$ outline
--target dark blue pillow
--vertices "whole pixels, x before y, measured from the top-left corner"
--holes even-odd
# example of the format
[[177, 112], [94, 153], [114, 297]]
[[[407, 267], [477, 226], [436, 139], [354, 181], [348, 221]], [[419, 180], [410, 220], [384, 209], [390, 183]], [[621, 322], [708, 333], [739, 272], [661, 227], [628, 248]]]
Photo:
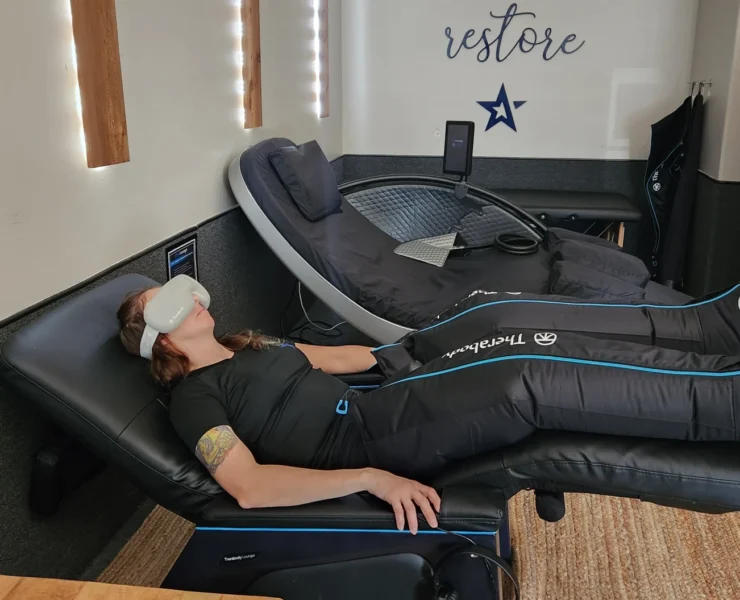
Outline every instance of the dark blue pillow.
[[297, 147], [293, 146], [284, 147], [270, 153], [268, 157], [283, 185], [305, 218], [312, 222], [319, 221], [340, 209], [342, 199], [332, 167], [316, 141], [312, 141]]

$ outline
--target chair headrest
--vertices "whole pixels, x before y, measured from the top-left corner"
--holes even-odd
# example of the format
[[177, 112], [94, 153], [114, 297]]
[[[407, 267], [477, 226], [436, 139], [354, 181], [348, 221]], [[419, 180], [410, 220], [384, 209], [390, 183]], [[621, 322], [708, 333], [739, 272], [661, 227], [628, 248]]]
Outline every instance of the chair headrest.
[[124, 467], [146, 493], [162, 505], [184, 516], [197, 516], [208, 503], [223, 492], [181, 441], [170, 424], [168, 413], [149, 371], [148, 361], [127, 353], [119, 339], [119, 327], [115, 312], [128, 293], [160, 284], [148, 278], [137, 275], [125, 275], [83, 293], [48, 312], [13, 335], [0, 349], [0, 377], [20, 396], [20, 400], [33, 402], [50, 418], [106, 461]]

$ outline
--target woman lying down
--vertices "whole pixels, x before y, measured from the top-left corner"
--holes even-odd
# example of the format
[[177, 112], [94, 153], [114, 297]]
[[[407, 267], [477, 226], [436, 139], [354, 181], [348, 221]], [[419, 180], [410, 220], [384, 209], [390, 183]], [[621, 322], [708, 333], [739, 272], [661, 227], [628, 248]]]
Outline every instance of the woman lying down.
[[[420, 483], [450, 464], [515, 443], [541, 429], [699, 441], [737, 441], [740, 410], [740, 341], [734, 329], [740, 321], [738, 290], [732, 290], [714, 301], [678, 307], [666, 316], [692, 331], [693, 352], [677, 349], [652, 332], [643, 343], [570, 333], [565, 325], [592, 320], [597, 306], [607, 324], [615, 307], [548, 303], [550, 329], [502, 328], [497, 322], [498, 307], [485, 296], [469, 300], [443, 319], [398, 344], [374, 350], [358, 346], [330, 347], [293, 344], [250, 333], [214, 338], [214, 321], [207, 309], [211, 300], [204, 287], [181, 275], [163, 286], [128, 296], [118, 312], [122, 342], [128, 351], [149, 359], [156, 382], [173, 389], [169, 415], [177, 432], [219, 484], [245, 508], [291, 506], [367, 491], [392, 505], [398, 528], [418, 532], [417, 507], [434, 528], [441, 501], [435, 490]], [[360, 395], [334, 375], [365, 372], [378, 362], [390, 376], [380, 388]], [[699, 353], [711, 337], [721, 337], [736, 356]], [[629, 318], [654, 322], [660, 318], [638, 305]], [[533, 303], [525, 308], [534, 316], [544, 309]], [[722, 318], [707, 319], [707, 305]], [[467, 343], [457, 347], [462, 330]]]

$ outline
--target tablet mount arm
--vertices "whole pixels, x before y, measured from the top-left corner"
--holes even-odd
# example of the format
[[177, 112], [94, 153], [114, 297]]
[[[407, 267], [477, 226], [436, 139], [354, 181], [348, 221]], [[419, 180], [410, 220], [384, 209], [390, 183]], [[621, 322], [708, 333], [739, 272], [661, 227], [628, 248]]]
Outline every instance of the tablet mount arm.
[[470, 187], [468, 184], [466, 175], [462, 175], [459, 182], [455, 183], [454, 193], [456, 200], [462, 204], [467, 210], [472, 211], [479, 215], [483, 215], [483, 206], [479, 203], [467, 197]]

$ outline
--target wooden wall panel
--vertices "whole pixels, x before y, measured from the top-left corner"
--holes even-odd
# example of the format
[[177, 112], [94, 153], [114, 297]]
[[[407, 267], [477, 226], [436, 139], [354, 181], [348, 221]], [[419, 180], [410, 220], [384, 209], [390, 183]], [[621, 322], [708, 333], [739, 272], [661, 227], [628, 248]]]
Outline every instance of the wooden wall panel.
[[82, 107], [82, 116], [87, 148], [87, 161], [90, 168], [126, 162], [130, 160], [117, 27], [115, 0], [71, 0], [73, 28], [77, 57], [77, 67]]
[[243, 62], [244, 98], [245, 120], [244, 127], [248, 129], [263, 126], [262, 100], [261, 55], [260, 22], [260, 0], [242, 0], [242, 40]]
[[320, 58], [320, 73], [319, 92], [321, 96], [321, 106], [320, 117], [325, 118], [330, 116], [330, 64], [329, 41], [329, 0], [319, 0], [319, 36]]

